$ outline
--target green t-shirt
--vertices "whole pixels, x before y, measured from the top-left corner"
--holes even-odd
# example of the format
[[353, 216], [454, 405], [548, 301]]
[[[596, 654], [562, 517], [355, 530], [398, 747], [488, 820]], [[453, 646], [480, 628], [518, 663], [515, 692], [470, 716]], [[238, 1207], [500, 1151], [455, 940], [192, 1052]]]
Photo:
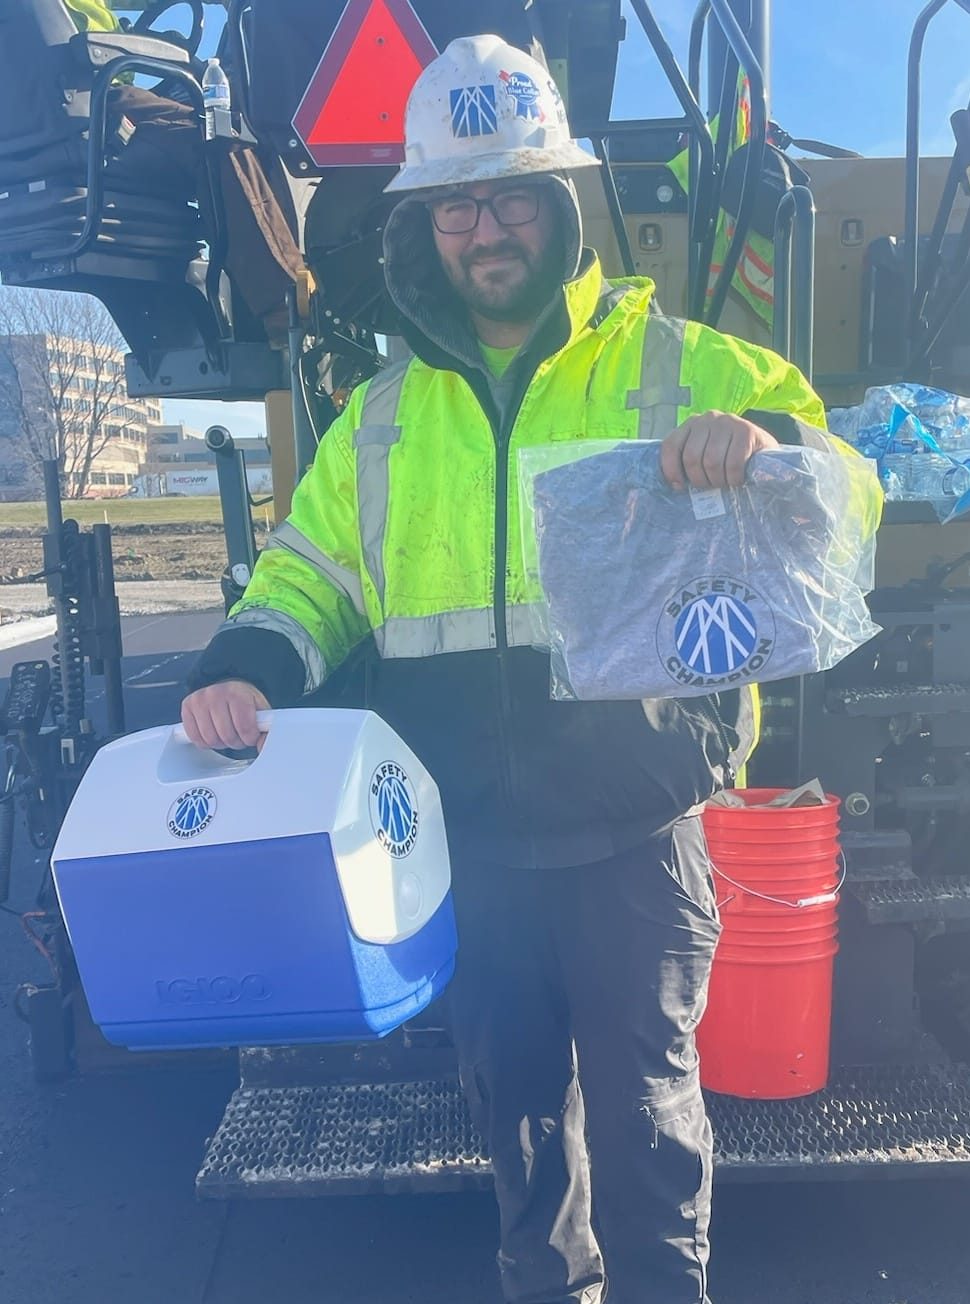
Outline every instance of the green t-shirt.
[[488, 346], [479, 339], [479, 347], [488, 368], [496, 378], [500, 378], [507, 369], [519, 351], [519, 347], [499, 348]]

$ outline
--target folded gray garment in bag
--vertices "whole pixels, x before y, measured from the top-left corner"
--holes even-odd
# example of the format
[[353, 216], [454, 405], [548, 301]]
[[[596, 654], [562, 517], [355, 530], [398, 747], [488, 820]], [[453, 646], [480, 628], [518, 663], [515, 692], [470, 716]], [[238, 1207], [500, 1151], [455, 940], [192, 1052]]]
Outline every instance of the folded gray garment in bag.
[[660, 471], [660, 444], [631, 442], [537, 474], [533, 483], [540, 583], [547, 601], [555, 696], [584, 700], [690, 696], [817, 671], [830, 662], [829, 634], [841, 603], [850, 602], [849, 626], [862, 625], [858, 644], [871, 636], [862, 596], [830, 562], [843, 503], [821, 501], [816, 459], [833, 455], [794, 447], [758, 454], [750, 461], [744, 488], [696, 495], [672, 490]]

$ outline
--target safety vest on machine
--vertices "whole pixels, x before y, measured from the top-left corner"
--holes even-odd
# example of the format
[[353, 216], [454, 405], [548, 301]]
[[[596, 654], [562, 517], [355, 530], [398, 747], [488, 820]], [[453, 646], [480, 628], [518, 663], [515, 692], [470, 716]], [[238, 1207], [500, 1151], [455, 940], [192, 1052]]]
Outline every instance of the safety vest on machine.
[[80, 30], [97, 31], [113, 31], [118, 29], [120, 23], [112, 12], [110, 3], [105, 0], [66, 0], [67, 6], [71, 11]]
[[[743, 298], [770, 330], [773, 322], [774, 296], [774, 242], [755, 230], [748, 231], [732, 281], [732, 289]], [[705, 302], [709, 304], [734, 237], [737, 221], [722, 208], [718, 214]], [[751, 105], [749, 80], [741, 73], [738, 84], [738, 102], [733, 134], [725, 165], [736, 151], [749, 142], [751, 134]], [[667, 164], [686, 193], [689, 187], [689, 151], [684, 150]], [[718, 135], [719, 118], [715, 116], [710, 125], [715, 141]]]
[[783, 412], [817, 428], [825, 425], [824, 407], [798, 371], [779, 356], [695, 323], [668, 318], [651, 305], [654, 284], [646, 278], [604, 283], [597, 261], [565, 289], [572, 334], [562, 350], [538, 364], [507, 439], [496, 437], [488, 417], [463, 376], [413, 358], [390, 368], [356, 390], [347, 407], [322, 440], [315, 464], [295, 491], [290, 518], [275, 531], [231, 620], [285, 633], [307, 666], [307, 691], [313, 690], [371, 630], [383, 658], [412, 658], [533, 643], [539, 590], [525, 562], [520, 527], [516, 455], [522, 448], [565, 441], [663, 438], [690, 414], [714, 410], [740, 413], [753, 408]]

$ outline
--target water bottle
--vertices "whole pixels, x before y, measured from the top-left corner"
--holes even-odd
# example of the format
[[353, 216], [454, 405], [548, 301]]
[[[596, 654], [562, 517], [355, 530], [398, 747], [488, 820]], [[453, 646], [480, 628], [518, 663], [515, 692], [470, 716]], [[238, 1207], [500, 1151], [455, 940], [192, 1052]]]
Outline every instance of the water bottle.
[[218, 59], [214, 58], [208, 60], [202, 81], [203, 96], [205, 109], [205, 140], [212, 140], [218, 137], [228, 137], [232, 136], [231, 119], [231, 89], [229, 80]]
[[966, 467], [949, 458], [935, 454], [920, 454], [913, 457], [908, 496], [917, 500], [936, 502], [959, 497], [970, 488], [970, 472]]

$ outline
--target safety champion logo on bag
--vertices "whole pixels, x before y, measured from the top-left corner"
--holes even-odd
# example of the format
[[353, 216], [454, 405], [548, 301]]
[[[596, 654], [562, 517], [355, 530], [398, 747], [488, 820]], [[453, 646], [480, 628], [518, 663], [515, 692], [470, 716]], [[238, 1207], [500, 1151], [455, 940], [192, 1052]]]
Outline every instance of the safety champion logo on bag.
[[760, 679], [775, 647], [775, 623], [769, 607], [760, 594], [747, 583], [727, 576], [703, 577], [681, 587], [665, 605], [657, 636], [660, 661], [673, 683], [686, 686], [727, 687]]
[[213, 791], [205, 787], [195, 787], [181, 794], [169, 809], [167, 824], [169, 832], [174, 836], [181, 839], [191, 839], [202, 833], [212, 821], [217, 809], [217, 798]]
[[418, 832], [418, 806], [412, 785], [405, 771], [396, 762], [388, 761], [378, 767], [373, 776], [370, 787], [369, 802], [372, 825], [378, 841], [394, 858], [404, 858], [414, 849]]

